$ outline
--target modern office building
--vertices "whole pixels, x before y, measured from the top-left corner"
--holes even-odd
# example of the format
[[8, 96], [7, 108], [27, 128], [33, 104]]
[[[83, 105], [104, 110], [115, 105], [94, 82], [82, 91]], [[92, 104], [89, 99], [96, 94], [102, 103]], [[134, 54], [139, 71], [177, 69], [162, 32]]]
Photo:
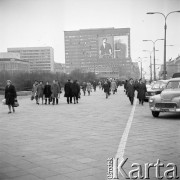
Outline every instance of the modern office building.
[[11, 53], [3, 52], [1, 53], [0, 54], [0, 71], [7, 71], [13, 74], [13, 73], [18, 72], [29, 72], [29, 62], [25, 60], [21, 60], [20, 58], [20, 54], [18, 53]]
[[52, 47], [24, 47], [20, 48], [8, 48], [8, 52], [17, 53], [21, 54], [20, 55], [20, 59], [26, 61], [28, 61], [30, 64], [30, 72], [39, 71], [43, 71], [54, 72], [54, 51]]
[[119, 29], [111, 28], [103, 28], [101, 29], [88, 29], [73, 31], [64, 31], [65, 51], [65, 56], [66, 72], [69, 73], [73, 70], [78, 68], [85, 72], [92, 72], [96, 73], [99, 77], [114, 77], [119, 78], [126, 77], [128, 78], [134, 72], [130, 71], [135, 67], [131, 60], [130, 37], [130, 28], [117, 28]]
[[57, 73], [65, 73], [65, 64], [61, 63], [55, 63], [54, 66], [54, 72]]

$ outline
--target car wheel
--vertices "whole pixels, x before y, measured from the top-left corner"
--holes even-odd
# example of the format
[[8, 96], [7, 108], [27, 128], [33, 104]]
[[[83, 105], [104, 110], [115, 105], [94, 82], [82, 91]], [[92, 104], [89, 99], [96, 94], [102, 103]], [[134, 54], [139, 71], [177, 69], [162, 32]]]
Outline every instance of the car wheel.
[[153, 118], [154, 117], [158, 117], [160, 112], [156, 111], [152, 111]]

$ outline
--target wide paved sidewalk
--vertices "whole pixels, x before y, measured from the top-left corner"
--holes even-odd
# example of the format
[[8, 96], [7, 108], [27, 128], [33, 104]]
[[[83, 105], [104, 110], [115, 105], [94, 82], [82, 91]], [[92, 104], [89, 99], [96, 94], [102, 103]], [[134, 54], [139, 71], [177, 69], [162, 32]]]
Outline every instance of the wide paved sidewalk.
[[102, 180], [106, 179], [107, 169], [107, 158], [114, 157], [116, 153], [120, 140], [132, 108], [121, 87], [116, 95], [111, 95], [109, 99], [105, 99], [105, 95], [101, 90], [97, 90], [97, 92], [92, 92], [91, 96], [82, 96], [78, 104], [66, 104], [66, 100], [62, 94], [59, 105], [36, 105], [34, 101], [30, 101], [29, 97], [19, 99], [20, 107], [16, 108], [16, 114], [7, 114], [7, 106], [0, 106], [0, 180]]

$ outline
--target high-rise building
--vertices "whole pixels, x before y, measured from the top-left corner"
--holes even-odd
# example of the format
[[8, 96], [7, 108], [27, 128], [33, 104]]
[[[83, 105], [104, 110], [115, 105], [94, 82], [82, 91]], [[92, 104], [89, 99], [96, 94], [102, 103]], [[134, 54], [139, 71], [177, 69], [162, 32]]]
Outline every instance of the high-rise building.
[[55, 63], [54, 66], [54, 72], [57, 73], [65, 73], [65, 64], [61, 63]]
[[20, 59], [26, 61], [28, 61], [30, 65], [30, 72], [37, 71], [43, 71], [54, 72], [54, 51], [52, 47], [22, 47], [18, 48], [8, 48], [7, 50], [8, 52], [19, 53], [20, 55]]
[[73, 31], [64, 31], [65, 49], [65, 56], [66, 72], [69, 73], [73, 70], [78, 68], [85, 72], [93, 72], [102, 77], [114, 77], [118, 78], [125, 77], [125, 78], [130, 76], [134, 73], [132, 70], [136, 67], [131, 59], [130, 38], [130, 28], [117, 28], [119, 29], [111, 28], [103, 28], [101, 29], [88, 29]]
[[18, 53], [12, 53], [2, 52], [4, 53], [0, 53], [0, 71], [7, 71], [13, 74], [13, 73], [18, 72], [29, 72], [29, 62], [24, 60], [21, 60], [20, 58], [20, 54]]

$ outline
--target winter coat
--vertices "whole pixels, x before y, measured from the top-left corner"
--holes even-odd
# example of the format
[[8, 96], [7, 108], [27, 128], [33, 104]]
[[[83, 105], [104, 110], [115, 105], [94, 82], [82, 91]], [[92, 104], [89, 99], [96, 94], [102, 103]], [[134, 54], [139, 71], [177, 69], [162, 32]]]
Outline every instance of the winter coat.
[[65, 95], [63, 96], [68, 97], [72, 97], [72, 83], [71, 82], [67, 82], [64, 87]]
[[127, 86], [127, 96], [131, 98], [134, 98], [134, 94], [136, 89], [135, 86], [134, 82], [133, 84], [128, 83]]
[[36, 96], [37, 94], [37, 90], [38, 84], [33, 84], [32, 92], [32, 96]]
[[44, 93], [44, 85], [43, 84], [39, 84], [37, 87], [37, 94], [38, 98], [42, 98]]
[[80, 92], [80, 87], [78, 83], [74, 82], [72, 84], [72, 96], [78, 96]]
[[87, 87], [86, 85], [87, 91], [91, 91], [91, 83], [87, 83]]
[[147, 91], [146, 84], [144, 83], [139, 83], [137, 86], [138, 95], [137, 96], [138, 99], [143, 100], [145, 99], [145, 95]]
[[13, 85], [9, 85], [11, 86], [6, 86], [5, 89], [5, 94], [6, 104], [9, 105], [13, 106], [14, 104], [15, 99], [17, 96], [15, 88]]
[[45, 85], [44, 90], [44, 94], [46, 98], [49, 98], [50, 97], [52, 92], [51, 91], [51, 85]]
[[111, 90], [114, 91], [117, 89], [117, 86], [115, 81], [114, 81], [112, 82], [111, 83]]
[[51, 94], [52, 98], [58, 98], [58, 94], [60, 93], [60, 88], [58, 84], [53, 84], [51, 87], [52, 96]]
[[105, 93], [109, 93], [110, 89], [110, 88], [108, 83], [104, 83], [103, 86], [104, 91]]

